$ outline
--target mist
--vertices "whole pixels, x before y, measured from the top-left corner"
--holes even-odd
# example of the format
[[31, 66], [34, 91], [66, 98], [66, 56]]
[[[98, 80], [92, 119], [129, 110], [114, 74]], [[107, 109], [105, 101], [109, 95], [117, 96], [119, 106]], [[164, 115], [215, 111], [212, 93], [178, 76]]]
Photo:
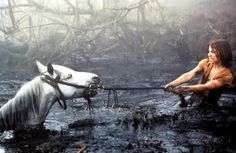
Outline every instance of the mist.
[[233, 50], [235, 50], [236, 44], [235, 24], [236, 14], [235, 10], [236, 2], [233, 0], [227, 0], [223, 1], [217, 0], [126, 0], [119, 1], [115, 0], [63, 0], [59, 1], [55, 0], [5, 0], [0, 2], [0, 43], [1, 65], [7, 65], [3, 68], [18, 70], [23, 66], [30, 66], [36, 59], [46, 62], [44, 63], [55, 62], [65, 64], [75, 65], [79, 62], [91, 63], [94, 59], [101, 58], [99, 59], [119, 57], [122, 60], [136, 61], [145, 63], [154, 59], [171, 62], [175, 57], [186, 62], [198, 60], [206, 55], [207, 42], [216, 38], [224, 38], [230, 41]]

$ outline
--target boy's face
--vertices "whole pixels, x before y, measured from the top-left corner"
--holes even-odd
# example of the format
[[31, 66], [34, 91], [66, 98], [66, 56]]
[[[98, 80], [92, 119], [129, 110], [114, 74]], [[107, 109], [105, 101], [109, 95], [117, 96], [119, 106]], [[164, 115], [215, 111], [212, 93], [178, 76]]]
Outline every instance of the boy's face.
[[208, 52], [209, 50], [208, 54], [208, 58], [210, 63], [215, 64], [219, 64], [220, 62], [219, 58], [218, 58], [216, 50], [214, 49], [210, 46], [209, 45]]

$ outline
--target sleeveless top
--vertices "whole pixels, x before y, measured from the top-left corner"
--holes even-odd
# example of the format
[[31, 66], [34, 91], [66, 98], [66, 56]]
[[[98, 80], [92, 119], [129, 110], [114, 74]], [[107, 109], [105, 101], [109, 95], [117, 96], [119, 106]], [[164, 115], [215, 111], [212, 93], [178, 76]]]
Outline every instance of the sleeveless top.
[[208, 82], [209, 81], [216, 80], [220, 81], [223, 85], [224, 86], [218, 89], [210, 90], [209, 90], [201, 92], [193, 93], [190, 99], [189, 100], [190, 103], [195, 103], [198, 105], [205, 103], [210, 104], [217, 105], [217, 102], [221, 95], [222, 91], [225, 87], [232, 87], [233, 79], [233, 75], [230, 69], [224, 67], [218, 70], [213, 73], [211, 72], [213, 67], [213, 64], [209, 63], [209, 61], [208, 59], [204, 59], [199, 62], [198, 66], [200, 66], [201, 70], [201, 71], [203, 74], [202, 78], [200, 79], [199, 84], [204, 84]]
[[230, 69], [224, 67], [220, 69], [214, 73], [211, 73], [212, 67], [213, 69], [213, 64], [209, 63], [209, 61], [208, 59], [204, 59], [200, 61], [198, 65], [199, 65], [203, 73], [203, 75], [200, 81], [199, 80], [199, 84], [203, 84], [209, 82], [207, 81], [217, 80], [221, 82], [224, 86], [225, 87], [232, 87], [233, 79], [233, 75]]

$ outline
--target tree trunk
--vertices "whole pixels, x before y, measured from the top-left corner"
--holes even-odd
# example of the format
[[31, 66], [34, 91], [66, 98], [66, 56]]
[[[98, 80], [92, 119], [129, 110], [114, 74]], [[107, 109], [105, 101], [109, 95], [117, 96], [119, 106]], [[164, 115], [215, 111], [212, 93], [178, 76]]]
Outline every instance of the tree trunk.
[[12, 26], [15, 30], [17, 27], [14, 16], [11, 3], [11, 0], [8, 0], [9, 9], [9, 13], [12, 24]]

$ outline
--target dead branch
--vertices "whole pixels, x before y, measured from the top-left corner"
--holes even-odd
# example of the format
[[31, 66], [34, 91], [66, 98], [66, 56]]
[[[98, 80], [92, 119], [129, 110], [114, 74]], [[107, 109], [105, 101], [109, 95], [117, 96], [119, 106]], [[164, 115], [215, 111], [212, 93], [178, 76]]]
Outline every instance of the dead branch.
[[211, 23], [208, 21], [208, 25], [209, 27], [212, 31], [214, 33], [217, 35], [220, 35], [220, 31], [213, 27]]
[[85, 145], [76, 152], [78, 153], [84, 153], [84, 152], [87, 148], [87, 146]]
[[[25, 4], [21, 4], [17, 5], [11, 5], [11, 8], [15, 8], [28, 7], [33, 7], [33, 5]], [[0, 10], [4, 10], [9, 9], [9, 6], [0, 6]]]
[[[109, 28], [111, 26], [112, 26], [116, 24], [127, 16], [131, 10], [124, 10], [123, 12], [122, 12], [118, 15], [117, 16], [115, 19], [105, 24], [93, 27], [94, 28], [80, 28], [82, 29], [92, 31], [90, 30], [95, 30]], [[123, 16], [122, 14], [124, 12]]]
[[131, 10], [141, 8], [139, 7], [143, 6], [149, 2], [149, 0], [141, 0], [140, 2], [136, 3], [129, 7], [117, 8], [104, 8], [104, 9], [116, 11], [129, 10], [130, 11]]
[[118, 39], [121, 46], [124, 46], [125, 43], [125, 47], [126, 46], [130, 49], [128, 50], [135, 51], [135, 49], [131, 42], [130, 41], [128, 37], [128, 30], [123, 27], [123, 29], [121, 24], [121, 29], [125, 30], [124, 31], [125, 36], [126, 34], [126, 39], [121, 36], [115, 32], [113, 31], [114, 36]]
[[105, 30], [106, 29], [102, 29], [101, 31], [96, 34], [96, 36], [94, 36], [94, 37], [87, 40], [81, 41], [79, 44], [80, 48], [79, 46], [77, 49], [67, 51], [67, 52], [64, 51], [61, 46], [57, 49], [62, 49], [59, 55], [58, 53], [57, 55], [58, 51], [55, 51], [53, 55], [51, 56], [49, 60], [52, 62], [56, 61], [62, 58], [63, 57], [65, 57], [69, 55], [74, 52], [81, 51], [82, 55], [86, 61], [89, 60], [85, 53], [83, 47], [84, 49], [84, 45], [85, 46], [98, 38]]
[[[71, 10], [66, 11], [60, 10], [61, 11], [53, 9], [43, 6], [42, 5], [38, 3], [33, 0], [27, 0], [29, 4], [31, 4], [37, 8], [37, 9], [52, 13], [53, 14], [69, 15], [74, 15], [74, 11], [75, 7], [71, 7]], [[89, 10], [80, 10], [80, 14], [87, 14], [92, 15], [91, 12], [93, 11]], [[68, 5], [71, 6], [73, 5]]]
[[14, 15], [11, 4], [11, 0], [8, 0], [9, 10], [10, 17], [12, 24], [13, 28], [16, 29], [17, 29], [17, 25], [16, 24]]
[[[39, 28], [50, 26], [61, 25], [59, 26], [64, 26], [64, 27], [73, 29], [83, 31], [91, 31], [109, 28], [109, 27], [114, 25], [116, 24], [128, 15], [130, 11], [125, 11], [123, 15], [118, 14], [116, 18], [115, 16], [115, 19], [110, 22], [107, 23], [102, 25], [96, 26], [91, 28], [85, 27], [87, 28], [83, 27], [78, 27], [72, 26], [66, 23], [62, 23], [58, 21], [59, 22], [54, 22], [46, 24], [43, 24], [35, 26], [29, 26], [18, 28], [18, 29], [13, 31], [13, 30], [9, 32], [5, 32], [4, 30], [4, 33], [9, 34], [13, 34], [18, 31], [25, 30], [23, 29]], [[122, 11], [121, 14], [123, 13]]]
[[105, 48], [98, 49], [96, 52], [98, 54], [105, 54], [110, 51], [119, 46], [119, 43], [116, 43], [112, 45]]
[[75, 8], [75, 6], [68, 0], [64, 0], [64, 2], [68, 5], [74, 10]]

